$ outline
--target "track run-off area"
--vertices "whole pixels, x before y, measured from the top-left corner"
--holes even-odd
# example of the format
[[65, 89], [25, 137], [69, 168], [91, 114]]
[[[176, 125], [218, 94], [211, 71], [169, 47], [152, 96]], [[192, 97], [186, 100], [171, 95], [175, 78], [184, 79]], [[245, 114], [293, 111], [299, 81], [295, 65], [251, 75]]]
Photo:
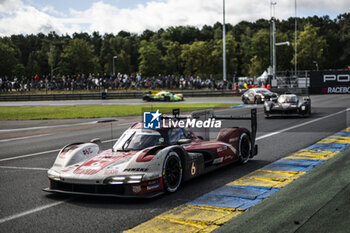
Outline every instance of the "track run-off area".
[[[217, 115], [247, 115], [251, 107], [258, 107], [258, 126], [257, 143], [259, 147], [258, 155], [244, 165], [233, 164], [185, 183], [178, 192], [152, 199], [130, 199], [69, 196], [48, 194], [42, 191], [48, 184], [47, 171], [52, 165], [60, 149], [65, 145], [72, 142], [89, 141], [94, 138], [102, 138], [102, 149], [110, 148], [115, 140], [134, 122], [141, 120], [140, 116], [119, 118], [111, 122], [102, 121], [98, 123], [99, 119], [88, 119], [17, 121], [6, 121], [0, 122], [0, 191], [1, 195], [0, 210], [0, 232], [121, 232], [132, 228], [169, 210], [189, 202], [226, 184], [232, 182], [277, 160], [309, 146], [322, 139], [349, 127], [349, 115], [350, 99], [348, 95], [323, 95], [321, 96], [311, 96], [312, 114], [310, 118], [289, 117], [268, 119], [264, 118], [262, 106], [249, 106], [242, 108], [219, 109], [215, 111]], [[217, 99], [200, 98], [186, 99], [188, 103], [199, 101], [212, 102], [239, 103], [240, 99], [236, 97], [215, 98]], [[250, 122], [226, 122], [225, 126], [241, 126], [249, 128]], [[124, 101], [128, 105], [130, 100], [120, 100], [116, 103], [111, 100], [108, 104], [119, 104]], [[27, 106], [35, 106], [41, 102], [27, 102]], [[212, 132], [212, 137], [216, 137], [216, 132]], [[92, 101], [87, 104], [100, 104]], [[139, 104], [137, 99], [134, 104]], [[77, 105], [79, 101], [73, 101]]]

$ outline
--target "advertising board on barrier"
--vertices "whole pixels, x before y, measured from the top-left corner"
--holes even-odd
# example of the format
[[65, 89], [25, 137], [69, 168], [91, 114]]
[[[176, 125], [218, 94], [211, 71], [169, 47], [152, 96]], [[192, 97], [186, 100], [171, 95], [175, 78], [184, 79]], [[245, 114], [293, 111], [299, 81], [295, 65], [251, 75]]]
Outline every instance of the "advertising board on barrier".
[[310, 93], [313, 94], [350, 94], [350, 70], [336, 70], [334, 71], [312, 71], [310, 74]]

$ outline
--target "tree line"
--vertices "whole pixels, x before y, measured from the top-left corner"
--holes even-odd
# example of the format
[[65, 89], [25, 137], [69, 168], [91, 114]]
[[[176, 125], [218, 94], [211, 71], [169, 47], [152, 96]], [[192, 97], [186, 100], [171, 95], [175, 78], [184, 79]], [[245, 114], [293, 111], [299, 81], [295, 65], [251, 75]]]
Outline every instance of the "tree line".
[[[71, 35], [57, 35], [54, 31], [48, 34], [14, 35], [0, 38], [0, 77], [32, 77], [52, 74], [57, 76], [71, 74], [107, 73], [111, 74], [113, 70], [113, 57], [118, 56], [114, 60], [116, 73], [126, 74], [141, 73], [143, 77], [150, 77], [164, 74], [208, 77], [215, 78], [222, 78], [222, 24], [218, 22], [212, 26], [204, 25], [201, 29], [191, 26], [178, 26], [156, 31], [146, 30], [141, 34], [137, 34], [121, 31], [116, 34], [108, 34], [100, 35], [99, 32], [87, 33], [75, 33]], [[317, 17], [297, 18], [298, 28], [297, 57], [299, 70], [314, 70], [316, 61], [320, 69], [346, 69], [350, 64], [350, 13], [344, 13], [331, 20], [328, 16]], [[254, 22], [243, 21], [235, 25], [226, 24], [226, 42], [227, 72], [229, 76], [259, 76], [270, 64], [270, 20], [261, 19]], [[291, 41], [291, 46], [277, 46], [277, 71], [294, 70], [294, 17], [289, 19], [276, 21], [276, 42]]]

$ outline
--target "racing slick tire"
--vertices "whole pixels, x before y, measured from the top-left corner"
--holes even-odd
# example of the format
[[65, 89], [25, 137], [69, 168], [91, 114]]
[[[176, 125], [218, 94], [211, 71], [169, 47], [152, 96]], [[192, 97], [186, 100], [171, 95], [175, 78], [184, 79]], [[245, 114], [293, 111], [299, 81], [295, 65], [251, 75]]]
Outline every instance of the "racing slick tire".
[[165, 100], [166, 102], [170, 102], [170, 97], [169, 96], [165, 96]]
[[167, 155], [164, 160], [162, 174], [164, 189], [165, 190], [170, 193], [176, 192], [180, 186], [182, 181], [182, 165], [180, 157], [177, 152], [173, 151], [170, 151]]
[[254, 97], [254, 104], [262, 104], [263, 102], [261, 99], [261, 98]]
[[146, 96], [142, 98], [144, 99], [142, 100], [149, 102], [150, 100], [151, 99], [147, 96]]
[[243, 164], [247, 163], [250, 157], [252, 150], [251, 142], [250, 138], [247, 133], [242, 133], [239, 139], [239, 161], [242, 165]]
[[307, 114], [304, 115], [304, 117], [310, 117], [311, 115], [311, 107], [309, 107], [308, 110]]
[[245, 98], [242, 98], [242, 100], [244, 104], [248, 104], [249, 103], [247, 98], [243, 97]]
[[269, 119], [270, 118], [270, 114], [266, 112], [265, 108], [264, 110], [264, 115], [265, 119]]
[[307, 112], [305, 113], [300, 113], [299, 116], [305, 118], [307, 118], [311, 116], [311, 108], [309, 107]]

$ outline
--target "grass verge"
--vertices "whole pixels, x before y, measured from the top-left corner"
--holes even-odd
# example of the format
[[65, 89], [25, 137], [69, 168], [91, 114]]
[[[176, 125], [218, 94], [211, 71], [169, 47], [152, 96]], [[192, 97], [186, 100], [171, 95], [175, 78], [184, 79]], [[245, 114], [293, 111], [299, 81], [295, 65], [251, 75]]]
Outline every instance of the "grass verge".
[[239, 104], [221, 103], [202, 103], [190, 104], [185, 103], [181, 104], [167, 104], [133, 105], [100, 105], [78, 106], [49, 106], [27, 107], [0, 107], [0, 120], [27, 120], [50, 119], [63, 119], [86, 118], [116, 117], [125, 116], [132, 116], [141, 115], [143, 111], [156, 111], [158, 108], [161, 113], [170, 113], [173, 108], [180, 108], [181, 112], [182, 112], [213, 108], [225, 108]]

